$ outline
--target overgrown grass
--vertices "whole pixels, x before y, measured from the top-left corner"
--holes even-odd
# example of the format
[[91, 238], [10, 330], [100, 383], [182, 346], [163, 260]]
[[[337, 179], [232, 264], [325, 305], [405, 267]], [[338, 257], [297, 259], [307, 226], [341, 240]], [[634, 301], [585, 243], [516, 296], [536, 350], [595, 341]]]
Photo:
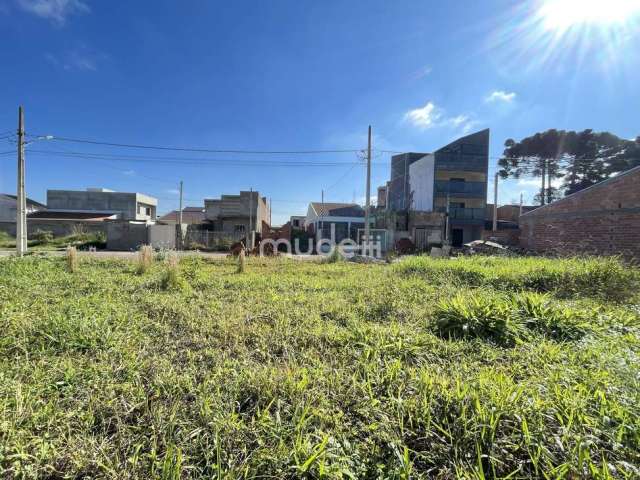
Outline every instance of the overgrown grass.
[[487, 286], [503, 290], [530, 290], [538, 292], [550, 292], [562, 297], [590, 296], [608, 300], [624, 300], [637, 293], [640, 287], [640, 276], [638, 269], [630, 268], [614, 258], [570, 258], [558, 259], [527, 257], [512, 258], [507, 261], [498, 257], [464, 257], [453, 259], [434, 259], [426, 256], [407, 259], [395, 265], [398, 273], [419, 275], [429, 281], [442, 282], [450, 282], [462, 286]]
[[[439, 264], [408, 274], [407, 266], [300, 262], [286, 259], [248, 258], [246, 273], [237, 276], [235, 259], [211, 261], [183, 257], [176, 269], [187, 288], [162, 288], [168, 264], [154, 261], [145, 275], [137, 275], [135, 262], [83, 259], [82, 268], [71, 274], [62, 258], [29, 258], [0, 260], [0, 478], [399, 478], [638, 478], [640, 461], [639, 308], [636, 297], [617, 297], [614, 305], [589, 286], [566, 295], [555, 287], [545, 296], [508, 282], [463, 282]], [[534, 265], [501, 258], [490, 265], [516, 279], [528, 276]], [[454, 323], [468, 317], [479, 334], [447, 335], [461, 329]], [[439, 321], [447, 316], [452, 323], [443, 331]], [[552, 268], [542, 260], [535, 260], [543, 272]], [[507, 318], [507, 333], [499, 326]]]
[[[104, 233], [100, 232], [93, 233], [79, 232], [67, 236], [55, 237], [49, 231], [40, 231], [33, 234], [34, 238], [28, 239], [28, 248], [36, 250], [64, 250], [68, 246], [73, 246], [81, 250], [85, 250], [91, 247], [100, 248], [106, 248], [106, 237]], [[15, 248], [16, 244], [15, 237], [10, 236], [4, 232], [0, 232], [0, 248], [7, 249]]]

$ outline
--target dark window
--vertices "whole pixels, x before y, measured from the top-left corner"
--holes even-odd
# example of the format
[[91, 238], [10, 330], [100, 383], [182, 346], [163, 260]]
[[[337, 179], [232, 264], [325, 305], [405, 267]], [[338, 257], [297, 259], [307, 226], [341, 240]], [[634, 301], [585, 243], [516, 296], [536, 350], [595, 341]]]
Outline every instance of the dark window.
[[235, 225], [234, 226], [234, 231], [237, 232], [245, 232], [245, 225], [241, 224], [237, 224]]

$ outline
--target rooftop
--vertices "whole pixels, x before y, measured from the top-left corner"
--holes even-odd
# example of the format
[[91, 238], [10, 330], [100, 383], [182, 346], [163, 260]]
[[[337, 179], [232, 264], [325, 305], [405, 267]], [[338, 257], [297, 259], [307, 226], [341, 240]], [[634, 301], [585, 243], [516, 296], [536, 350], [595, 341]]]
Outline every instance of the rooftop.
[[365, 217], [365, 210], [359, 205], [354, 203], [342, 203], [312, 202], [311, 205], [316, 214], [320, 216], [349, 217]]

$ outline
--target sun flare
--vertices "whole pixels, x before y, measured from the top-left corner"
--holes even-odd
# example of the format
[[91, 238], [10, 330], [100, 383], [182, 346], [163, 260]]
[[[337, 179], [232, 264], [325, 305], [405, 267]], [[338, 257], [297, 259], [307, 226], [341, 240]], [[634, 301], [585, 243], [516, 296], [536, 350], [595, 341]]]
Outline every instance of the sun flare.
[[594, 25], [605, 26], [625, 23], [635, 15], [640, 14], [640, 0], [546, 0], [540, 8], [539, 13], [545, 28], [552, 30], [567, 30], [575, 26], [583, 26]]

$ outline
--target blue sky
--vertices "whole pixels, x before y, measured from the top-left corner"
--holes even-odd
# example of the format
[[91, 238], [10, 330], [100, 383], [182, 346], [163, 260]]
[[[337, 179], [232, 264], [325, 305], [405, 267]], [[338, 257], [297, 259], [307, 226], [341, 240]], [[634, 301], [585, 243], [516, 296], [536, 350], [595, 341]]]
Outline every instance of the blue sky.
[[[95, 0], [1, 0], [0, 5], [1, 59], [0, 132], [15, 130], [18, 104], [25, 105], [27, 132], [119, 143], [235, 150], [351, 150], [365, 148], [367, 125], [373, 125], [375, 150], [432, 151], [465, 133], [491, 127], [491, 164], [496, 162], [506, 138], [518, 139], [548, 128], [608, 130], [627, 139], [639, 135], [640, 35], [637, 0], [625, 0], [634, 7], [619, 13], [614, 7], [624, 0], [610, 0], [608, 11], [597, 12], [566, 25], [566, 10], [547, 15], [548, 4], [573, 0], [453, 2], [368, 0], [364, 1], [304, 0], [99, 2]], [[290, 154], [217, 154], [125, 149], [57, 141], [41, 141], [27, 146], [27, 190], [30, 197], [44, 201], [47, 188], [85, 188], [91, 185], [158, 196], [162, 213], [177, 206], [177, 182], [184, 179], [187, 205], [202, 205], [202, 199], [253, 187], [273, 200], [273, 222], [280, 223], [293, 214], [305, 213], [308, 201], [318, 201], [324, 188], [326, 201], [350, 201], [364, 197], [364, 170], [356, 153]], [[529, 200], [536, 191], [532, 182], [511, 180], [500, 186], [500, 204], [517, 199], [521, 190]], [[0, 192], [15, 192], [15, 155], [1, 155]], [[388, 180], [389, 154], [375, 151], [372, 188]], [[47, 154], [42, 151], [139, 155], [145, 159], [98, 159]], [[326, 162], [331, 166], [274, 166], [274, 161]], [[3, 138], [0, 153], [14, 148]], [[173, 160], [153, 164], [153, 159], [169, 156]]]

